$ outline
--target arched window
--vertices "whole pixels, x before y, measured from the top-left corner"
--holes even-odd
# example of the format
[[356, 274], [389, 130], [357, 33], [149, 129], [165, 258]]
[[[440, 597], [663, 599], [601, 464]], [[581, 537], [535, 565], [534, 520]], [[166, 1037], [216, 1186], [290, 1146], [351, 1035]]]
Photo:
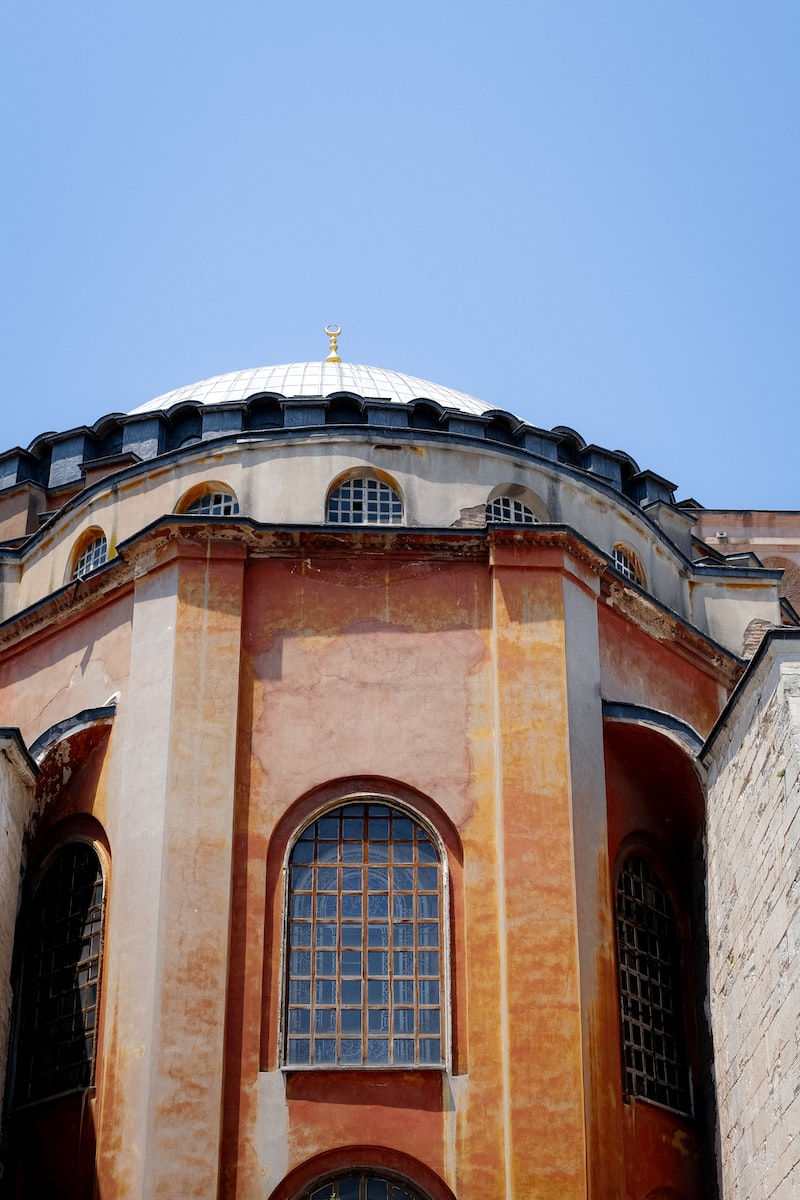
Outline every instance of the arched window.
[[358, 476], [344, 479], [330, 490], [327, 502], [327, 522], [333, 524], [401, 524], [403, 519], [403, 508], [400, 495], [389, 483], [380, 478], [368, 476]]
[[520, 500], [506, 496], [499, 496], [486, 504], [486, 521], [492, 523], [511, 523], [532, 524], [536, 523], [536, 518], [532, 510]]
[[637, 555], [631, 548], [623, 544], [618, 544], [613, 547], [612, 556], [615, 569], [626, 578], [643, 587], [645, 583], [644, 573]]
[[376, 799], [348, 803], [325, 813], [305, 828], [292, 847], [288, 863], [287, 961], [283, 1060], [288, 1067], [439, 1067], [445, 1064], [445, 969], [443, 935], [443, 869], [438, 850], [428, 832], [406, 812]]
[[367, 1170], [356, 1170], [318, 1180], [302, 1192], [298, 1200], [427, 1200], [426, 1195], [409, 1182], [401, 1177], [391, 1177], [384, 1173]]
[[185, 514], [224, 517], [237, 515], [239, 511], [238, 501], [232, 493], [225, 491], [209, 491], [203, 493], [190, 502], [188, 506], [182, 510]]
[[104, 564], [107, 560], [107, 540], [101, 531], [91, 531], [79, 544], [74, 562], [72, 575], [74, 579], [80, 580]]
[[643, 858], [631, 857], [624, 862], [618, 879], [616, 899], [617, 945], [625, 1094], [651, 1100], [682, 1113], [690, 1112], [691, 1104], [684, 1032], [676, 919], [667, 891], [653, 868]]
[[94, 846], [84, 841], [72, 841], [61, 846], [49, 861], [32, 896], [24, 926], [21, 971], [15, 1014], [17, 1041], [13, 1102], [17, 1106], [89, 1087], [93, 1078], [101, 963], [104, 887], [102, 867]]

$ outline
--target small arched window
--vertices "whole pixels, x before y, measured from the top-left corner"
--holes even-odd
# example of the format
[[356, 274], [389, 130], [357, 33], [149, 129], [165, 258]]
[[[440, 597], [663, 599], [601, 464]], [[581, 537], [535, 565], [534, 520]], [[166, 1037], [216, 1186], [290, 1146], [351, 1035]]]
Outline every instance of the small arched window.
[[613, 547], [612, 556], [614, 565], [617, 571], [627, 579], [644, 588], [645, 580], [644, 573], [637, 555], [631, 548], [623, 544], [617, 544]]
[[77, 580], [82, 579], [107, 561], [107, 541], [103, 533], [99, 531], [91, 531], [81, 541], [77, 549], [73, 567], [72, 577]]
[[381, 478], [369, 476], [355, 476], [343, 480], [331, 489], [327, 502], [327, 521], [331, 524], [401, 524], [403, 519], [403, 509], [401, 497], [394, 487]]
[[426, 1200], [426, 1195], [402, 1177], [391, 1177], [382, 1172], [367, 1170], [354, 1170], [320, 1179], [302, 1192], [299, 1200]]
[[32, 896], [24, 926], [21, 971], [16, 1008], [17, 1047], [13, 1099], [17, 1106], [85, 1088], [93, 1083], [101, 964], [104, 888], [102, 865], [94, 846], [84, 841], [72, 841], [61, 846], [49, 861]]
[[196, 498], [183, 510], [185, 514], [224, 517], [237, 515], [239, 511], [238, 501], [232, 493], [224, 491], [210, 491], [202, 494]]
[[536, 517], [531, 509], [519, 499], [506, 496], [499, 496], [486, 504], [486, 520], [490, 523], [503, 523], [532, 524], [536, 523]]
[[437, 847], [425, 829], [407, 813], [375, 798], [346, 804], [321, 815], [303, 830], [289, 853], [286, 955], [285, 1033], [282, 1058], [287, 1067], [441, 1067], [445, 1061], [445, 969], [443, 933], [443, 867]]
[[617, 945], [625, 1095], [651, 1100], [682, 1113], [689, 1113], [691, 1109], [688, 1066], [686, 1057], [679, 959], [677, 922], [666, 888], [650, 864], [640, 857], [630, 857], [623, 864], [618, 880], [616, 898]]

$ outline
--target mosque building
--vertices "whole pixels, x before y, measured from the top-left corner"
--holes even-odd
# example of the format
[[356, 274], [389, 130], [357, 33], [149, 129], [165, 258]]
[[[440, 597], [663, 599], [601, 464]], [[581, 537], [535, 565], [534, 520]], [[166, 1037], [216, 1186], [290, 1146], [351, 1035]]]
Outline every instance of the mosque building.
[[468, 395], [403, 374], [341, 361], [334, 326], [326, 360], [227, 373], [0, 455], [0, 1078], [4, 1078], [0, 1197], [16, 1200], [754, 1200], [795, 1198], [800, 1157], [800, 868], [800, 513], [730, 513], [675, 499], [675, 484], [563, 426], [544, 431]]

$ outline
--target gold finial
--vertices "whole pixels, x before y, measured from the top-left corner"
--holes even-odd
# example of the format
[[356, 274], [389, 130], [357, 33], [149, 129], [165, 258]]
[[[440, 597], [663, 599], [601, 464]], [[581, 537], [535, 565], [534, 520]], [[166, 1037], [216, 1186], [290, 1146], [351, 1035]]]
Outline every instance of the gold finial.
[[340, 325], [330, 324], [325, 327], [325, 332], [329, 337], [330, 346], [329, 347], [330, 351], [329, 355], [325, 361], [335, 363], [342, 362], [338, 354], [338, 350], [337, 337], [342, 333]]

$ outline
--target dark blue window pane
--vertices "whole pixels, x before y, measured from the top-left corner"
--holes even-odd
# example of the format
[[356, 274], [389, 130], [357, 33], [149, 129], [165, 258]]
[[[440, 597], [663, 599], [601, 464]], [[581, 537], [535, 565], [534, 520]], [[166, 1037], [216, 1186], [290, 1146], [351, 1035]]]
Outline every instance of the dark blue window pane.
[[291, 915], [298, 918], [310, 918], [312, 914], [312, 895], [295, 895], [292, 896]]
[[410, 922], [406, 923], [395, 923], [393, 926], [393, 933], [394, 945], [397, 947], [413, 947], [414, 943], [414, 925]]
[[436, 849], [430, 841], [420, 838], [417, 848], [417, 860], [421, 863], [438, 863], [438, 855]]
[[341, 1061], [344, 1063], [360, 1063], [362, 1059], [361, 1039], [342, 1038], [340, 1043], [341, 1047]]
[[311, 953], [306, 951], [293, 951], [290, 955], [290, 971], [293, 976], [311, 976]]
[[383, 892], [388, 891], [389, 877], [388, 868], [380, 867], [370, 867], [368, 871], [368, 890], [371, 892]]
[[319, 1005], [331, 1005], [336, 1003], [336, 980], [317, 979], [315, 982], [315, 1003]]
[[[314, 850], [313, 841], [304, 841], [302, 840], [297, 842], [292, 852], [291, 858], [291, 862], [299, 864], [313, 862], [314, 854]], [[304, 833], [303, 837], [307, 836]]]
[[362, 984], [361, 980], [356, 980], [349, 979], [341, 981], [341, 999], [343, 1004], [361, 1004], [362, 1000]]
[[363, 840], [363, 819], [357, 818], [345, 817], [343, 821], [343, 838], [350, 840]]
[[320, 1033], [335, 1033], [336, 1029], [336, 1022], [337, 1010], [332, 1008], [328, 1009], [317, 1008], [315, 1014], [315, 1032]]
[[393, 897], [392, 910], [392, 915], [396, 918], [413, 919], [413, 895], [409, 894], [399, 894], [395, 893]]
[[387, 894], [368, 894], [368, 916], [371, 918], [381, 918], [388, 917], [389, 902]]
[[385, 980], [369, 980], [367, 985], [368, 993], [368, 1003], [370, 1006], [377, 1005], [379, 1006], [388, 1004], [389, 1000], [389, 983]]
[[360, 918], [362, 915], [362, 896], [359, 894], [347, 894], [342, 896], [342, 917], [351, 919]]
[[392, 849], [392, 855], [394, 863], [411, 863], [414, 859], [414, 845], [410, 842], [394, 842]]
[[360, 951], [348, 950], [341, 953], [341, 967], [342, 975], [352, 976], [355, 975], [361, 975], [362, 969], [362, 955]]
[[430, 867], [420, 867], [417, 871], [417, 886], [422, 891], [438, 892], [438, 870]]
[[371, 863], [388, 863], [389, 851], [388, 843], [384, 842], [371, 842], [368, 846], [368, 861]]
[[367, 1179], [366, 1200], [388, 1200], [388, 1185], [386, 1181], [375, 1179]]
[[311, 996], [311, 984], [310, 980], [291, 980], [289, 984], [289, 1000], [290, 1004], [310, 1004]]
[[338, 883], [338, 870], [333, 867], [321, 867], [317, 869], [317, 890], [321, 892], [336, 892]]
[[394, 1013], [393, 1029], [395, 1033], [402, 1034], [414, 1034], [414, 1009], [396, 1009]]
[[362, 943], [362, 928], [361, 924], [344, 924], [341, 929], [341, 943], [343, 947], [352, 948], [360, 948]]
[[333, 1064], [336, 1060], [336, 1042], [334, 1038], [316, 1038], [314, 1044], [314, 1056], [316, 1064]]
[[414, 1001], [414, 984], [412, 980], [395, 980], [393, 984], [393, 994], [395, 1004], [413, 1005]]
[[400, 840], [411, 841], [413, 838], [414, 827], [412, 823], [408, 818], [395, 815], [393, 819], [393, 837], [395, 841]]
[[336, 957], [335, 953], [326, 951], [318, 951], [316, 954], [316, 973], [320, 976], [333, 976], [336, 972]]
[[438, 947], [439, 943], [439, 934], [438, 923], [434, 922], [420, 922], [417, 927], [418, 937], [418, 945], [426, 947]]
[[421, 980], [419, 983], [419, 998], [420, 1004], [427, 1005], [439, 1005], [440, 1001], [440, 990], [438, 980]]
[[396, 951], [393, 956], [394, 975], [399, 976], [410, 976], [414, 974], [414, 956], [412, 952]]
[[318, 919], [337, 920], [338, 910], [337, 895], [324, 895], [317, 895], [316, 900], [316, 914]]
[[293, 867], [291, 873], [291, 884], [293, 892], [304, 891], [311, 891], [313, 886], [313, 868], [309, 866], [304, 866], [300, 867]]
[[372, 977], [388, 975], [389, 967], [389, 956], [387, 952], [374, 950], [368, 952], [368, 975]]
[[429, 1063], [437, 1063], [441, 1061], [441, 1046], [440, 1039], [436, 1038], [420, 1038], [420, 1058], [422, 1062]]
[[311, 924], [294, 921], [291, 927], [291, 942], [293, 947], [310, 947], [311, 943]]
[[338, 930], [338, 925], [335, 923], [324, 923], [318, 922], [316, 926], [316, 944], [318, 947], [335, 948], [337, 944]]
[[377, 840], [388, 841], [389, 835], [389, 819], [373, 819], [369, 821], [369, 841]]
[[439, 972], [439, 955], [437, 951], [420, 951], [419, 956], [419, 974], [425, 976], [438, 976]]
[[308, 1034], [310, 1031], [310, 1013], [309, 1009], [297, 1009], [293, 1008], [289, 1010], [289, 1032], [293, 1034]]
[[310, 1043], [309, 1039], [297, 1038], [299, 1039], [290, 1038], [289, 1043], [289, 1062], [295, 1064], [307, 1064], [310, 1060]]
[[361, 892], [363, 889], [363, 872], [359, 869], [349, 867], [342, 869], [342, 890], [346, 892]]
[[343, 1009], [341, 1012], [341, 1029], [342, 1033], [355, 1034], [361, 1032], [361, 1024], [362, 1014], [360, 1009]]
[[388, 1063], [389, 1059], [389, 1043], [388, 1038], [368, 1038], [368, 1061], [371, 1063]]
[[393, 1048], [394, 1062], [396, 1065], [409, 1063], [414, 1063], [415, 1049], [415, 1043], [413, 1038], [395, 1038], [393, 1041]]
[[428, 1034], [440, 1034], [440, 1014], [438, 1009], [422, 1009], [419, 1013], [419, 1029], [421, 1033]]
[[417, 897], [418, 903], [418, 916], [421, 918], [438, 918], [439, 913], [438, 896], [434, 895], [420, 895]]
[[338, 839], [339, 833], [339, 820], [336, 818], [320, 818], [317, 824], [317, 835], [319, 839]]
[[388, 1033], [389, 1027], [389, 1012], [388, 1008], [375, 1008], [368, 1011], [368, 1031], [374, 1033]]

